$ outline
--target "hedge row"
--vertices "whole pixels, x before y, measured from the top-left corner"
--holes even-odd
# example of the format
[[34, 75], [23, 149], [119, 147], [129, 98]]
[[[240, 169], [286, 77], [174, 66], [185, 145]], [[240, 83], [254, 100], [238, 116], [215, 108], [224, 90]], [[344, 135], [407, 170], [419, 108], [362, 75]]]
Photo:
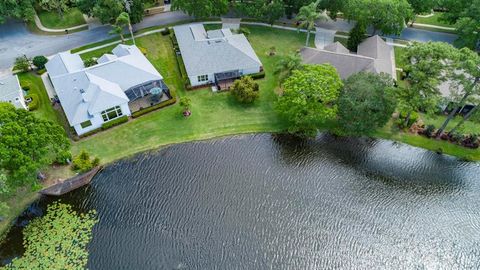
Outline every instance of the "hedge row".
[[[128, 116], [124, 115], [126, 116], [123, 116], [114, 120], [104, 123], [101, 128], [98, 128], [85, 133], [77, 137], [80, 138], [84, 138], [95, 134], [101, 131], [103, 131], [118, 125], [128, 122]], [[78, 140], [79, 139], [74, 138], [74, 140]]]
[[101, 128], [103, 130], [109, 129], [110, 128], [121, 124], [124, 123], [128, 122], [128, 116], [124, 115], [124, 116], [118, 118], [114, 120], [104, 123]]
[[156, 110], [173, 104], [176, 103], [176, 97], [173, 97], [173, 98], [166, 101], [160, 103], [156, 105], [146, 108], [136, 112], [132, 113], [132, 117], [135, 118], [151, 112]]
[[265, 72], [263, 71], [258, 73], [247, 75], [249, 76], [253, 79], [255, 80], [260, 79], [266, 78], [265, 77]]
[[31, 94], [26, 96], [27, 100], [29, 98], [33, 100], [29, 103], [28, 107], [30, 111], [33, 111], [39, 108], [40, 103], [38, 95], [34, 93]]

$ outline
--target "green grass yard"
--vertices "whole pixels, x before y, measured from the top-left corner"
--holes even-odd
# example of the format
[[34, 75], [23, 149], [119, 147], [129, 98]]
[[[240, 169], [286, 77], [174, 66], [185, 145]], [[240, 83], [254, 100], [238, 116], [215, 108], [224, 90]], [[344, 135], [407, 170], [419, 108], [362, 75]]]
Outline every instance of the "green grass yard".
[[440, 12], [435, 12], [433, 16], [429, 17], [421, 17], [417, 16], [415, 22], [416, 23], [426, 24], [431, 25], [446, 27], [453, 27], [453, 25], [447, 22], [441, 20], [442, 13]]
[[82, 13], [78, 8], [72, 8], [66, 12], [61, 17], [56, 11], [49, 11], [51, 12], [41, 10], [37, 12], [38, 15], [43, 26], [53, 29], [63, 29], [77, 26], [82, 25], [86, 23]]

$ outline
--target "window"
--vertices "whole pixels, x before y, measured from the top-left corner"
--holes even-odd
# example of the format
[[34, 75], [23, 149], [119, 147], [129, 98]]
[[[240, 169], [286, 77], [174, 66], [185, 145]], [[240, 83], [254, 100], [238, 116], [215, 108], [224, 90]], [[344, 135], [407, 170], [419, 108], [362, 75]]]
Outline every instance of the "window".
[[88, 127], [92, 126], [92, 124], [90, 120], [87, 120], [87, 121], [80, 123], [80, 124], [83, 129]]
[[208, 75], [201, 75], [197, 77], [198, 81], [199, 82], [203, 82], [208, 81]]
[[119, 105], [108, 109], [102, 112], [101, 114], [104, 121], [105, 122], [114, 119], [123, 115], [122, 111]]

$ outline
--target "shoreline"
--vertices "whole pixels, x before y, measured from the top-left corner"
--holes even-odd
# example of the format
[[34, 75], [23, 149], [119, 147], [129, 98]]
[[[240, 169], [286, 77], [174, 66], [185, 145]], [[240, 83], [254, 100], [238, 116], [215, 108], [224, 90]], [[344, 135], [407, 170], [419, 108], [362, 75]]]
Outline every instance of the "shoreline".
[[[209, 134], [200, 138], [189, 140], [179, 140], [181, 141], [162, 144], [155, 147], [147, 148], [130, 153], [106, 162], [101, 162], [101, 166], [109, 166], [122, 160], [132, 158], [136, 155], [156, 152], [175, 145], [202, 142], [224, 138], [239, 136], [251, 135], [253, 136], [261, 134], [267, 134], [271, 135], [276, 134], [283, 134], [277, 130], [275, 131], [240, 132], [239, 133], [219, 134]], [[25, 209], [30, 205], [41, 198], [42, 195], [38, 192], [30, 193], [26, 196], [21, 198], [21, 202], [17, 209], [15, 216], [11, 215], [5, 218], [5, 220], [0, 223], [0, 243], [2, 243], [13, 225], [13, 221], [22, 214]], [[432, 152], [436, 151], [410, 144], [402, 141], [380, 136], [370, 137], [375, 140], [383, 140], [402, 144], [409, 147], [420, 149], [424, 151]], [[456, 159], [460, 162], [462, 161], [478, 163], [480, 160], [468, 160], [449, 154], [443, 153], [438, 155], [444, 155]], [[43, 186], [44, 189], [54, 185], [56, 183], [52, 182], [51, 183]], [[326, 133], [329, 131], [323, 130], [318, 134]], [[368, 138], [367, 136], [362, 138]]]

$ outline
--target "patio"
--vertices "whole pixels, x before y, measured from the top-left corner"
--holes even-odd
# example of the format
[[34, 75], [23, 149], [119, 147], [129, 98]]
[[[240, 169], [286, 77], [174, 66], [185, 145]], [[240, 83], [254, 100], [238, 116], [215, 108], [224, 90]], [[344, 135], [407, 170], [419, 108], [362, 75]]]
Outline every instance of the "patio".
[[133, 101], [129, 102], [129, 107], [131, 112], [133, 113], [138, 111], [158, 104], [164, 101], [166, 101], [170, 99], [166, 94], [163, 94], [159, 99], [155, 99], [152, 94], [148, 94], [141, 98], [139, 98]]

